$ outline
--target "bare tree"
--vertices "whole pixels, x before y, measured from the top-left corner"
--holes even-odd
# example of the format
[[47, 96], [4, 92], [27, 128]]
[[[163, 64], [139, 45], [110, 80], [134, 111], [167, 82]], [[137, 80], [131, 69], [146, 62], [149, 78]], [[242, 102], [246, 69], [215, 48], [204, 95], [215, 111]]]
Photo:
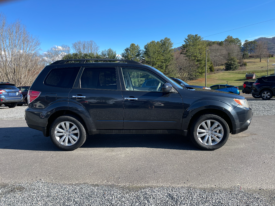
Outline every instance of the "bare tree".
[[66, 45], [61, 45], [63, 46], [55, 46], [51, 48], [51, 49], [46, 52], [44, 52], [43, 59], [44, 60], [46, 64], [50, 64], [56, 61], [60, 60], [66, 55], [69, 53], [70, 53], [70, 47]]
[[74, 43], [73, 44], [72, 46], [75, 52], [78, 53], [90, 53], [97, 54], [99, 53], [99, 49], [98, 45], [93, 41], [91, 40], [89, 41], [78, 41]]
[[40, 43], [37, 39], [32, 37], [22, 25], [18, 22], [8, 25], [5, 18], [0, 14], [0, 77], [0, 81], [6, 81], [14, 83], [18, 86], [23, 85], [30, 85], [44, 66], [41, 62], [41, 59], [38, 53]]
[[197, 72], [198, 67], [195, 62], [189, 59], [183, 54], [182, 55], [180, 50], [174, 52], [174, 58], [170, 65], [169, 64], [168, 69], [175, 70], [176, 76], [181, 79], [185, 81], [188, 80], [192, 80], [196, 78]]
[[255, 55], [260, 58], [260, 63], [261, 61], [261, 60], [263, 57], [267, 57], [269, 54], [267, 47], [267, 44], [265, 42], [261, 41], [259, 43], [258, 41], [256, 47], [255, 51]]
[[214, 66], [218, 66], [222, 65], [227, 61], [228, 55], [228, 51], [222, 46], [220, 46], [216, 44], [215, 44], [209, 47], [209, 55], [212, 62]]

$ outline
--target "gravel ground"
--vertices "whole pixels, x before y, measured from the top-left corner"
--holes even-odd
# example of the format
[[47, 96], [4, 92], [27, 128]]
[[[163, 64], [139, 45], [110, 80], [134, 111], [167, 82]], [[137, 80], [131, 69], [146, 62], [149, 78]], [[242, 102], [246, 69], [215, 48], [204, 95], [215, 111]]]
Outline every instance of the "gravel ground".
[[274, 193], [267, 193], [244, 191], [239, 188], [225, 190], [215, 189], [200, 189], [177, 187], [153, 187], [149, 188], [106, 186], [94, 186], [85, 184], [77, 185], [63, 185], [39, 182], [29, 184], [7, 185], [0, 185], [0, 205], [66, 205], [99, 205], [97, 206], [107, 205], [163, 205], [167, 206], [172, 205], [240, 205], [274, 205], [275, 195]]
[[[249, 104], [253, 111], [254, 116], [274, 115], [275, 115], [275, 100], [264, 101], [262, 100], [249, 100]], [[2, 107], [0, 107], [0, 120], [24, 120], [24, 113], [27, 106], [18, 106], [14, 108]]]

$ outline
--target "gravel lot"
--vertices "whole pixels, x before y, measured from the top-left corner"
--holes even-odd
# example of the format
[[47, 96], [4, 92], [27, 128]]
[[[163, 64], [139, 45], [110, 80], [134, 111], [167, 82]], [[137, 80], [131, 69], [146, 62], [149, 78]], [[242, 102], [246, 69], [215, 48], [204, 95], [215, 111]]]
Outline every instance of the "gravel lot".
[[[253, 205], [275, 205], [275, 190], [244, 190], [240, 187], [226, 189], [214, 188], [201, 189], [188, 187], [138, 187], [134, 186], [128, 187], [110, 186], [83, 184], [54, 184], [41, 181], [37, 182], [17, 184], [5, 184], [0, 182], [0, 206], [5, 205], [166, 205]], [[258, 116], [275, 115], [275, 99], [269, 101], [265, 101], [252, 99], [248, 99], [250, 105], [253, 110], [254, 116]], [[0, 120], [24, 120], [24, 112], [27, 107], [23, 106], [11, 109], [4, 107], [0, 107]], [[14, 150], [15, 153], [20, 150]]]
[[[266, 101], [260, 100], [262, 99], [256, 100], [252, 99], [248, 99], [250, 107], [253, 109], [253, 115], [256, 116], [275, 115], [275, 99], [273, 98], [272, 100]], [[18, 106], [14, 108], [2, 107], [0, 107], [0, 120], [24, 120], [24, 113], [27, 106]]]
[[167, 206], [172, 205], [232, 205], [274, 205], [275, 197], [273, 193], [268, 193], [262, 194], [258, 191], [244, 191], [239, 188], [225, 190], [213, 189], [200, 189], [176, 187], [161, 187], [153, 188], [126, 187], [106, 186], [93, 186], [85, 184], [79, 185], [64, 185], [39, 182], [28, 184], [23, 184], [10, 186], [6, 185], [0, 185], [0, 205], [82, 205], [93, 205], [98, 206], [117, 205], [163, 205]]

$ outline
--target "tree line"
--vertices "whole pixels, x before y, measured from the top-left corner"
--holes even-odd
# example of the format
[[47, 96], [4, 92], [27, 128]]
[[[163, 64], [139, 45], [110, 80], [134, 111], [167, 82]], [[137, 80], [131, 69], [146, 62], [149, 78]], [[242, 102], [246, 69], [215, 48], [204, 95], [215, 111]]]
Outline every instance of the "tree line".
[[0, 81], [7, 81], [15, 83], [17, 86], [24, 85], [30, 85], [45, 65], [51, 64], [55, 61], [62, 59], [88, 59], [92, 58], [117, 59], [121, 58], [124, 59], [137, 61], [154, 67], [168, 76], [172, 76], [187, 80], [195, 79], [205, 73], [205, 67], [207, 64], [207, 72], [214, 72], [216, 66], [224, 66], [225, 70], [236, 70], [241, 66], [245, 66], [244, 59], [250, 56], [259, 57], [260, 61], [269, 55], [265, 42], [246, 41], [242, 44], [241, 40], [228, 35], [224, 41], [211, 41], [203, 40], [202, 36], [190, 34], [186, 37], [181, 47], [174, 48], [173, 43], [170, 38], [166, 37], [158, 41], [152, 41], [146, 44], [142, 50], [138, 44], [132, 43], [121, 54], [117, 54], [115, 50], [109, 49], [100, 51], [98, 45], [93, 41], [78, 41], [73, 43], [71, 47], [67, 45], [55, 46], [43, 53], [39, 53], [40, 47], [40, 42], [27, 32], [26, 28], [18, 22], [10, 24], [7, 24], [5, 17], [0, 15]]

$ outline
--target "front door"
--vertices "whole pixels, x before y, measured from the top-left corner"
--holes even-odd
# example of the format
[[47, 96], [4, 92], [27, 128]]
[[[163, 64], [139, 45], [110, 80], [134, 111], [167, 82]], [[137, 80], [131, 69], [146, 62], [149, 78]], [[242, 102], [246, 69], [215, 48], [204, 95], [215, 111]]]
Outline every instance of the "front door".
[[183, 112], [183, 108], [182, 99], [180, 95], [175, 92], [166, 94], [162, 92], [162, 87], [165, 82], [161, 77], [144, 68], [132, 68], [126, 67], [121, 69], [122, 77], [124, 85], [123, 95], [124, 101], [124, 129], [138, 129], [157, 130], [178, 129], [182, 129], [180, 128]]
[[119, 82], [117, 69], [113, 67], [86, 67], [83, 72], [79, 80], [79, 88], [73, 88], [70, 94], [70, 98], [79, 103], [86, 109], [93, 121], [97, 130], [104, 129], [123, 129], [123, 102], [122, 93]]

